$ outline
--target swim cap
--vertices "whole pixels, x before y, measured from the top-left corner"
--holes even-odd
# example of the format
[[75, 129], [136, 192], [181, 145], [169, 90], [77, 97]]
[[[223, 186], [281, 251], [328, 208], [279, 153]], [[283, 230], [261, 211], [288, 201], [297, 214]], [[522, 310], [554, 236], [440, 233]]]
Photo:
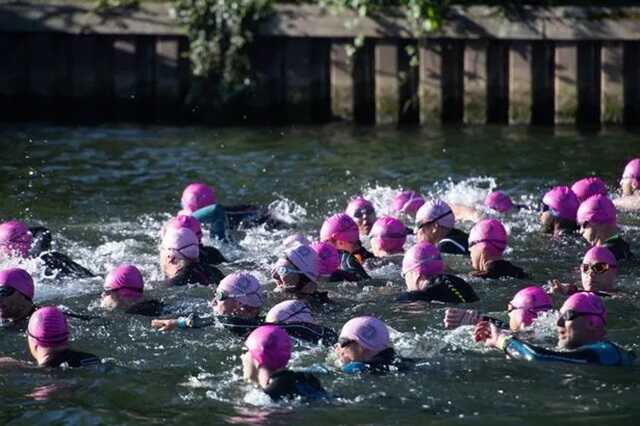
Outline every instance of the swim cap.
[[105, 280], [104, 287], [105, 290], [116, 290], [125, 297], [137, 297], [142, 295], [144, 286], [142, 274], [136, 266], [132, 265], [120, 265], [111, 271], [107, 276]]
[[379, 352], [390, 347], [390, 338], [388, 329], [384, 322], [374, 317], [368, 316], [361, 316], [349, 320], [342, 328], [339, 338], [353, 340], [363, 347], [372, 351]]
[[332, 245], [326, 242], [318, 242], [311, 243], [310, 247], [316, 252], [318, 259], [318, 271], [320, 276], [329, 276], [339, 269], [340, 263], [339, 255], [337, 249]]
[[271, 323], [282, 323], [299, 322], [312, 323], [313, 320], [310, 307], [302, 301], [298, 300], [288, 300], [277, 304], [270, 309], [266, 316], [266, 322]]
[[349, 215], [343, 213], [339, 213], [330, 217], [324, 221], [320, 231], [320, 237], [321, 241], [325, 241], [333, 239], [354, 244], [359, 242], [359, 231], [357, 225]]
[[422, 241], [418, 243], [409, 249], [405, 254], [402, 263], [402, 273], [405, 274], [412, 271], [416, 271], [419, 276], [430, 277], [436, 276], [442, 274], [445, 266], [438, 248], [430, 243]]
[[587, 177], [579, 180], [572, 185], [571, 189], [577, 197], [580, 203], [581, 203], [590, 197], [594, 195], [607, 195], [608, 193], [605, 182], [598, 177], [593, 176], [591, 177]]
[[47, 348], [52, 348], [64, 346], [68, 345], [69, 333], [67, 322], [64, 313], [55, 307], [49, 306], [38, 309], [32, 314], [29, 321], [27, 333], [30, 338], [34, 339], [39, 346]]
[[245, 344], [252, 359], [256, 361], [260, 367], [264, 367], [270, 370], [278, 370], [284, 368], [287, 364], [291, 356], [292, 346], [291, 340], [286, 332], [280, 327], [273, 325], [265, 325], [259, 327], [252, 332], [246, 340]]
[[252, 275], [246, 272], [236, 272], [226, 276], [220, 283], [215, 293], [221, 294], [223, 298], [232, 298], [237, 300], [243, 305], [251, 307], [262, 307], [264, 299], [262, 287], [257, 279]]
[[501, 222], [495, 219], [484, 219], [474, 225], [469, 234], [469, 246], [480, 243], [484, 244], [487, 251], [493, 255], [500, 255], [507, 248], [507, 233]]
[[420, 227], [428, 223], [434, 222], [445, 228], [453, 228], [455, 224], [455, 217], [453, 211], [447, 203], [441, 200], [437, 199], [435, 200], [430, 200], [420, 207], [416, 214], [416, 225]]
[[13, 220], [0, 224], [0, 253], [8, 256], [16, 253], [22, 257], [27, 257], [33, 238], [27, 226], [23, 223], [17, 220]]
[[393, 199], [392, 204], [392, 210], [397, 212], [401, 212], [412, 215], [415, 215], [418, 210], [425, 202], [424, 198], [416, 192], [412, 191], [402, 191]]
[[217, 203], [216, 195], [212, 188], [203, 183], [192, 183], [185, 188], [182, 195], [181, 202], [183, 209], [193, 212], [205, 207]]
[[168, 229], [163, 238], [161, 246], [162, 250], [170, 250], [181, 255], [184, 259], [197, 260], [199, 257], [199, 242], [195, 234], [189, 228], [180, 228], [178, 229]]
[[612, 201], [608, 197], [601, 195], [595, 195], [584, 201], [580, 206], [577, 213], [577, 220], [578, 224], [582, 225], [587, 222], [597, 224], [604, 224], [615, 225], [617, 220], [616, 209]]
[[579, 313], [588, 313], [600, 318], [603, 326], [606, 322], [607, 318], [607, 311], [605, 306], [600, 297], [594, 293], [588, 292], [577, 292], [568, 298], [561, 307], [560, 312], [562, 314], [569, 310], [572, 310]]
[[628, 179], [632, 180], [632, 186], [635, 188], [640, 187], [640, 159], [632, 159], [626, 166], [624, 170], [622, 180]]
[[402, 251], [406, 238], [406, 228], [404, 224], [396, 218], [385, 216], [376, 220], [370, 232], [371, 241], [376, 241], [381, 250], [392, 253]]
[[539, 313], [553, 309], [552, 301], [549, 295], [540, 287], [534, 286], [530, 286], [518, 291], [509, 303], [511, 307], [520, 317], [521, 322], [526, 326], [530, 325]]
[[296, 245], [302, 244], [303, 245], [308, 245], [311, 243], [310, 242], [304, 235], [300, 233], [296, 233], [289, 236], [283, 241], [282, 245], [286, 248], [290, 248]]
[[198, 219], [192, 216], [188, 215], [179, 214], [179, 215], [169, 220], [164, 227], [163, 230], [164, 234], [169, 229], [175, 229], [186, 228], [191, 230], [197, 237], [199, 242], [201, 242], [203, 235], [202, 229]]
[[19, 268], [11, 268], [0, 271], [0, 287], [9, 287], [14, 289], [30, 300], [32, 300], [34, 296], [34, 284], [31, 275], [23, 269]]
[[298, 245], [298, 246], [288, 250], [285, 253], [287, 259], [297, 268], [313, 282], [317, 281], [319, 273], [319, 260], [317, 254], [311, 247], [304, 245]]
[[354, 219], [356, 217], [356, 213], [362, 210], [369, 212], [374, 213], [375, 211], [373, 204], [369, 201], [363, 198], [359, 197], [354, 199], [350, 201], [346, 208], [345, 213]]
[[559, 218], [574, 221], [576, 220], [576, 214], [580, 203], [575, 193], [568, 186], [558, 186], [553, 188], [544, 195], [542, 202], [551, 209], [553, 215]]
[[583, 264], [605, 263], [611, 266], [617, 266], [617, 261], [614, 255], [608, 248], [604, 246], [599, 246], [597, 245], [590, 248], [586, 253], [583, 259]]
[[513, 207], [513, 203], [510, 197], [505, 193], [501, 191], [493, 191], [488, 194], [484, 201], [484, 206], [500, 213], [506, 213], [510, 211]]

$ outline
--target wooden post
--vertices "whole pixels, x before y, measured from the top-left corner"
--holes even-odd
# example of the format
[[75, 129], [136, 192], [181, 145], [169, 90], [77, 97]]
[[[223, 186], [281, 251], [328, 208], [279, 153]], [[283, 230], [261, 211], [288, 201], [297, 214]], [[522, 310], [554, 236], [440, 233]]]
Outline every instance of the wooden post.
[[137, 120], [144, 122], [152, 122], [155, 118], [155, 84], [156, 36], [136, 36], [136, 48], [135, 52], [136, 70], [136, 114]]
[[599, 126], [601, 113], [601, 58], [600, 43], [592, 41], [583, 41], [578, 43], [577, 69], [578, 93], [578, 102], [576, 119], [576, 123], [581, 126]]
[[320, 38], [313, 38], [311, 41], [310, 85], [311, 107], [311, 120], [315, 123], [324, 123], [330, 121], [331, 117], [331, 95], [330, 72], [331, 63], [330, 58], [331, 45], [328, 39]]
[[295, 123], [307, 123], [311, 122], [311, 43], [310, 39], [302, 38], [287, 38], [285, 46], [285, 61], [286, 103], [287, 121]]
[[442, 108], [442, 122], [448, 124], [458, 124], [462, 123], [464, 115], [464, 41], [448, 39], [443, 41], [442, 50], [442, 93], [443, 97]]
[[577, 64], [577, 47], [575, 42], [557, 42], [555, 49], [555, 103], [556, 107], [555, 114], [555, 123], [560, 124], [575, 123], [577, 115], [578, 95]]
[[98, 52], [97, 38], [100, 36], [92, 35], [78, 35], [73, 38], [71, 46], [73, 59], [72, 66], [72, 79], [71, 94], [73, 105], [73, 113], [77, 120], [81, 122], [92, 121], [98, 121], [100, 118], [100, 114], [96, 107], [98, 94], [97, 85], [97, 77], [96, 56], [105, 52]]
[[0, 114], [4, 121], [17, 121], [26, 118], [28, 111], [29, 104], [28, 100], [29, 82], [29, 54], [27, 34], [23, 33], [0, 33], [0, 54], [5, 59], [0, 67]]
[[354, 118], [357, 123], [366, 124], [374, 124], [376, 119], [376, 107], [374, 66], [374, 47], [373, 42], [369, 40], [365, 40], [364, 45], [358, 48], [354, 56], [353, 80], [354, 82]]
[[399, 119], [399, 108], [400, 104], [399, 95], [398, 72], [398, 46], [394, 43], [386, 41], [376, 43], [375, 50], [375, 88], [376, 110], [376, 123], [382, 125], [397, 124]]
[[475, 40], [472, 41], [467, 41], [464, 52], [464, 119], [465, 123], [474, 124], [485, 124], [487, 119], [487, 41]]
[[495, 40], [489, 42], [487, 53], [487, 73], [488, 77], [486, 94], [487, 98], [487, 122], [494, 124], [508, 124], [509, 120], [509, 70], [510, 66], [509, 57], [509, 41]]
[[399, 118], [398, 120], [400, 124], [419, 124], [419, 53], [417, 45], [413, 40], [401, 42], [398, 48], [398, 67], [399, 101]]
[[624, 42], [624, 56], [623, 60], [624, 64], [624, 124], [628, 126], [636, 126], [640, 125], [640, 43], [636, 41]]
[[354, 112], [354, 93], [353, 70], [353, 59], [347, 53], [348, 42], [338, 41], [331, 44], [331, 107], [333, 117], [343, 120], [352, 121]]
[[46, 120], [52, 118], [52, 113], [55, 105], [53, 101], [54, 83], [54, 73], [52, 70], [54, 65], [58, 59], [55, 55], [55, 47], [53, 39], [50, 34], [44, 33], [30, 33], [29, 52], [30, 56], [29, 67], [29, 85], [31, 98], [30, 103], [31, 108], [28, 117], [34, 120]]
[[175, 114], [179, 112], [180, 88], [179, 61], [179, 40], [174, 36], [160, 36], [156, 39], [155, 48], [155, 75], [154, 79], [155, 85], [155, 103], [156, 117], [163, 121], [179, 121]]
[[443, 98], [442, 89], [442, 43], [438, 40], [422, 40], [420, 43], [420, 68], [419, 89], [420, 105], [420, 124], [429, 126], [441, 124], [442, 118], [442, 102]]
[[532, 46], [530, 42], [522, 41], [515, 41], [510, 44], [509, 53], [509, 64], [510, 68], [509, 73], [510, 82], [509, 87], [509, 122], [515, 124], [528, 124], [531, 122], [532, 104]]
[[135, 36], [118, 36], [113, 40], [114, 58], [113, 64], [114, 68], [114, 81], [115, 111], [116, 119], [121, 120], [131, 120], [135, 115], [137, 81], [136, 62], [136, 49]]
[[555, 53], [554, 46], [551, 42], [543, 41], [535, 41], [532, 47], [532, 99], [531, 124], [536, 125], [553, 125], [555, 121], [555, 105], [554, 86], [555, 64]]
[[601, 55], [602, 70], [601, 77], [602, 92], [601, 101], [601, 122], [604, 123], [618, 124], [623, 122], [624, 101], [623, 78], [623, 50], [622, 43], [616, 42], [607, 42], [602, 46]]

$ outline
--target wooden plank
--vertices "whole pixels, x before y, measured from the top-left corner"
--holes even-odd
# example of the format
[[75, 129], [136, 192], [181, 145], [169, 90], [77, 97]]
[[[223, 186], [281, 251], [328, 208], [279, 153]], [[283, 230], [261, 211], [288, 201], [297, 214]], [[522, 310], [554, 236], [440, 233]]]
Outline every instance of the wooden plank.
[[554, 82], [555, 72], [555, 51], [554, 44], [550, 42], [539, 42], [535, 41], [532, 46], [532, 69], [533, 73], [532, 88], [532, 102], [531, 123], [535, 125], [553, 125], [555, 120], [555, 86]]
[[418, 124], [420, 120], [419, 83], [419, 52], [417, 43], [413, 41], [403, 41], [399, 44], [398, 51], [398, 67], [399, 101], [399, 124]]
[[312, 103], [311, 94], [311, 41], [308, 39], [302, 39], [292, 38], [286, 40], [285, 49], [285, 69], [286, 101], [287, 121], [295, 123], [310, 123], [312, 112], [311, 107]]
[[578, 103], [576, 117], [576, 123], [581, 126], [598, 126], [600, 123], [601, 109], [601, 47], [599, 42], [591, 41], [580, 41], [577, 47], [577, 71], [578, 93]]
[[375, 88], [376, 110], [376, 123], [382, 125], [397, 124], [399, 119], [399, 105], [400, 107], [398, 76], [398, 45], [392, 42], [377, 42], [375, 48]]
[[421, 40], [420, 45], [420, 109], [420, 123], [430, 125], [440, 124], [442, 119], [442, 104], [443, 100], [442, 85], [443, 78], [442, 67], [442, 43], [438, 40]]
[[525, 41], [518, 41], [510, 43], [509, 52], [509, 122], [515, 124], [528, 124], [531, 122], [532, 112], [532, 43]]
[[576, 43], [570, 42], [557, 42], [555, 48], [555, 123], [562, 124], [575, 123], [577, 114], [578, 96], [577, 65], [577, 48]]
[[487, 122], [494, 124], [508, 124], [509, 120], [509, 43], [507, 42], [494, 40], [489, 42], [487, 53], [487, 89], [486, 93], [487, 99]]
[[353, 68], [353, 58], [349, 57], [347, 50], [350, 44], [344, 40], [331, 43], [331, 109], [333, 117], [342, 120], [352, 121], [354, 117], [354, 91]]
[[636, 126], [640, 125], [640, 42], [624, 42], [623, 60], [624, 66], [624, 124], [628, 126]]
[[623, 74], [624, 65], [623, 60], [623, 45], [619, 42], [607, 42], [602, 46], [601, 55], [602, 70], [601, 77], [602, 92], [601, 101], [601, 122], [604, 123], [618, 124], [623, 122], [624, 103]]
[[464, 114], [464, 43], [460, 41], [448, 39], [443, 41], [442, 50], [442, 89], [443, 93], [442, 112], [442, 122], [448, 124], [459, 124], [463, 122]]
[[374, 44], [369, 40], [365, 40], [364, 44], [355, 52], [354, 57], [353, 79], [354, 81], [354, 121], [361, 124], [374, 124], [376, 119], [375, 79], [374, 76]]
[[486, 123], [487, 101], [487, 45], [485, 41], [468, 41], [465, 46], [464, 55], [464, 119], [465, 123], [474, 124], [482, 124]]
[[327, 39], [311, 39], [311, 62], [310, 67], [311, 89], [311, 118], [314, 123], [324, 123], [331, 121], [331, 78], [330, 74], [331, 62], [331, 42]]

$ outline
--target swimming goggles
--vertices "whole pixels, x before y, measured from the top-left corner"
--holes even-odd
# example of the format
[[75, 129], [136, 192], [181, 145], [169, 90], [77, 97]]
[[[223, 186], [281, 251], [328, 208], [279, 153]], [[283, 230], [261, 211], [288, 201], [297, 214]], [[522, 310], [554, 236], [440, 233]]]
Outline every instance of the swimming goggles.
[[582, 264], [581, 269], [582, 273], [588, 274], [592, 273], [597, 274], [601, 274], [607, 272], [608, 270], [616, 268], [616, 266], [607, 264], [606, 262], [599, 262], [591, 264]]
[[572, 321], [580, 317], [591, 316], [596, 316], [600, 318], [605, 325], [607, 321], [601, 313], [587, 312], [580, 312], [572, 310], [568, 310], [558, 316], [557, 325], [561, 327], [564, 327], [566, 321]]
[[0, 298], [7, 298], [13, 295], [15, 292], [16, 290], [12, 287], [7, 287], [9, 286], [5, 287], [0, 287]]
[[340, 338], [338, 341], [338, 345], [340, 348], [344, 348], [351, 345], [355, 343], [357, 343], [356, 340], [345, 338]]
[[518, 310], [524, 310], [532, 314], [536, 314], [541, 311], [544, 311], [549, 310], [553, 308], [553, 306], [549, 304], [543, 305], [527, 308], [514, 306], [510, 303], [509, 302], [507, 312], [510, 313], [513, 311]]
[[127, 290], [133, 292], [135, 292], [141, 294], [143, 293], [143, 289], [141, 288], [119, 287], [121, 288], [114, 288], [116, 289], [108, 288], [104, 288], [104, 294], [107, 295], [112, 293], [116, 293], [122, 290]]
[[491, 245], [495, 248], [499, 250], [504, 250], [506, 245], [506, 242], [501, 240], [484, 239], [480, 240], [474, 241], [469, 244], [469, 248], [470, 248], [480, 243], [487, 243]]
[[361, 207], [353, 212], [353, 217], [356, 218], [363, 219], [369, 216], [372, 216], [375, 212], [375, 210], [371, 207]]
[[434, 223], [443, 218], [451, 214], [453, 214], [453, 210], [448, 210], [448, 211], [432, 219], [425, 221], [416, 223], [416, 230], [418, 230], [426, 225]]
[[262, 296], [258, 290], [242, 294], [233, 295], [225, 292], [221, 290], [215, 292], [215, 300], [221, 302], [225, 300], [233, 299], [237, 299], [245, 297], [247, 297], [255, 295], [262, 301]]
[[293, 312], [289, 313], [286, 317], [279, 320], [278, 322], [285, 322], [294, 317], [300, 314], [307, 314], [311, 315], [311, 309], [306, 305], [304, 305], [304, 306]]

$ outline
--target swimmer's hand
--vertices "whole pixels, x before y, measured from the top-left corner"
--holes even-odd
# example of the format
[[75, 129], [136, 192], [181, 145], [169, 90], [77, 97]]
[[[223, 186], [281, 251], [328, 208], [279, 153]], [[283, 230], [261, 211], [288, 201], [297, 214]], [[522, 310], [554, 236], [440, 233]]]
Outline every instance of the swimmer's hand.
[[474, 310], [463, 309], [457, 308], [449, 308], [445, 310], [444, 325], [445, 329], [454, 329], [464, 325], [475, 325], [480, 319], [480, 315], [478, 311]]
[[160, 331], [170, 331], [176, 329], [178, 325], [178, 320], [176, 319], [167, 319], [165, 320], [152, 320], [151, 325], [152, 328], [157, 329]]
[[476, 326], [474, 330], [474, 338], [476, 342], [484, 342], [485, 346], [492, 347], [498, 347], [498, 342], [501, 336], [509, 334], [499, 329], [492, 323], [488, 321], [480, 321]]
[[579, 290], [575, 284], [563, 283], [556, 279], [548, 281], [547, 293], [551, 295], [570, 295], [577, 292]]

